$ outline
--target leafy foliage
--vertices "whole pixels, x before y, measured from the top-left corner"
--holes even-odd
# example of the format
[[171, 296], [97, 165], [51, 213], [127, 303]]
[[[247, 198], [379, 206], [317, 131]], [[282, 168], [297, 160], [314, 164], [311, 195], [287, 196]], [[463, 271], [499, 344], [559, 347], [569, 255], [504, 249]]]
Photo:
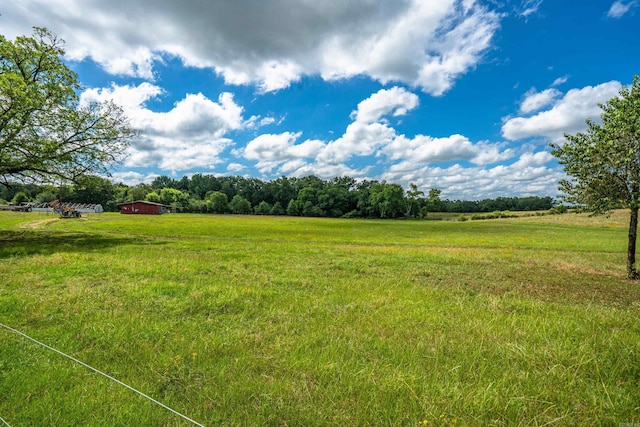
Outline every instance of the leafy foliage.
[[236, 194], [231, 200], [230, 205], [234, 213], [243, 214], [247, 214], [251, 212], [251, 205], [249, 201], [243, 197]]
[[618, 96], [599, 106], [604, 110], [601, 115], [602, 125], [588, 119], [586, 132], [573, 135], [565, 135], [567, 141], [564, 145], [552, 144], [553, 152], [571, 179], [561, 181], [560, 186], [568, 202], [581, 206], [584, 210], [599, 214], [606, 213], [615, 208], [630, 208], [630, 218], [628, 258], [628, 276], [635, 279], [640, 277], [635, 268], [635, 252], [638, 218], [638, 210], [640, 206], [640, 78], [636, 75], [631, 86], [622, 88]]
[[33, 182], [59, 180], [71, 180], [88, 173], [107, 173], [109, 166], [122, 160], [129, 141], [135, 134], [121, 108], [110, 102], [81, 104], [77, 92], [80, 88], [77, 75], [61, 60], [64, 54], [63, 41], [44, 28], [35, 28], [33, 37], [17, 37], [13, 43], [0, 34], [0, 179], [6, 186], [11, 181]]
[[588, 128], [586, 132], [573, 135], [565, 135], [568, 142], [562, 145], [552, 144], [554, 155], [558, 157], [566, 172], [573, 179], [561, 181], [561, 187], [568, 202], [582, 206], [586, 210], [596, 213], [605, 213], [615, 208], [636, 208], [640, 199], [640, 78], [635, 76], [632, 88], [622, 87], [620, 95], [599, 106], [603, 109], [601, 125], [591, 120], [587, 121]]
[[[206, 201], [210, 203], [211, 210], [215, 213], [225, 213], [229, 208], [229, 204], [227, 194], [219, 191], [212, 191], [207, 193], [206, 197]], [[179, 191], [178, 189], [174, 191]]]

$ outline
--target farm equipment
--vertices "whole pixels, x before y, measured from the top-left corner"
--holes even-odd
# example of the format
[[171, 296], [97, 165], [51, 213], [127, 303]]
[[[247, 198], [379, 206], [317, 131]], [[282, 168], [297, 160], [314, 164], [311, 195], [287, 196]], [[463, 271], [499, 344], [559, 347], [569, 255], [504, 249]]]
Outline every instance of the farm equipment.
[[4, 210], [20, 212], [31, 212], [31, 206], [26, 204], [23, 204], [19, 205], [0, 205], [0, 210]]
[[49, 202], [49, 206], [56, 212], [60, 214], [60, 218], [81, 218], [81, 213], [74, 208], [66, 205], [57, 199]]

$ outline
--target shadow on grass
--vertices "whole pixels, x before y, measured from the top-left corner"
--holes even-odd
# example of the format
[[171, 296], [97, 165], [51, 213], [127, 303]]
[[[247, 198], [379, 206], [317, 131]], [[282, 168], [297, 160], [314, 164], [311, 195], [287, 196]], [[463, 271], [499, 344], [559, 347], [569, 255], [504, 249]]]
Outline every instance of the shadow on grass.
[[79, 233], [56, 233], [52, 232], [24, 230], [18, 231], [0, 230], [0, 259], [36, 255], [48, 255], [63, 252], [87, 252], [98, 251], [111, 247], [122, 245], [153, 245], [166, 244], [162, 241], [146, 239], [138, 236], [117, 237], [99, 234]]

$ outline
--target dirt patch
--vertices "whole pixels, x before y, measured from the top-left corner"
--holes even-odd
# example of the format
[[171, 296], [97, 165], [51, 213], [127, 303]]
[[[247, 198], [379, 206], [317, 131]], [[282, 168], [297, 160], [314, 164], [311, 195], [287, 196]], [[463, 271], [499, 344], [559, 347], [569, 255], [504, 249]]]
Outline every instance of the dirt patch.
[[39, 229], [44, 228], [44, 226], [48, 224], [58, 220], [60, 218], [46, 218], [48, 219], [44, 219], [31, 222], [20, 226], [21, 229]]
[[612, 276], [619, 279], [625, 279], [626, 277], [623, 272], [618, 270], [604, 269], [599, 269], [583, 265], [580, 265], [563, 262], [555, 262], [550, 265], [558, 270], [573, 273], [579, 273], [579, 272], [587, 274], [600, 275]]

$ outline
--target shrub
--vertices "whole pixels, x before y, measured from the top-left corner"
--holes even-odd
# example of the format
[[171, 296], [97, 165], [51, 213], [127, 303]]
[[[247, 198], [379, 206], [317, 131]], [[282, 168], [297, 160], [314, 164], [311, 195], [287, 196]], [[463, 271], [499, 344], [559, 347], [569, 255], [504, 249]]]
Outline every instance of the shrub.
[[26, 193], [21, 191], [21, 192], [16, 193], [12, 200], [12, 203], [16, 205], [20, 205], [21, 204], [29, 201], [29, 197]]
[[270, 211], [270, 215], [285, 215], [286, 212], [280, 203], [281, 202], [275, 202], [275, 203], [271, 209]]
[[271, 211], [272, 207], [268, 202], [262, 201], [254, 208], [254, 210], [255, 214], [260, 215], [269, 215]]

